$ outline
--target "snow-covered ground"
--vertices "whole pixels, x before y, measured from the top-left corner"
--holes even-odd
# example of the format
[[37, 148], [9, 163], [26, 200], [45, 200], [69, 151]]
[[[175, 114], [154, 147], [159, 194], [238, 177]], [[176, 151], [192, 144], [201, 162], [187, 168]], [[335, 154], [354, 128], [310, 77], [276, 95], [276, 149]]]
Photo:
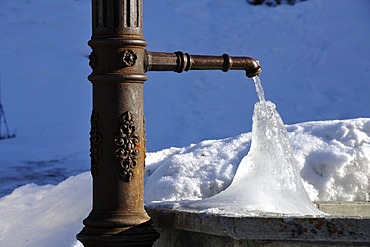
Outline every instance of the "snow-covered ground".
[[[292, 141], [293, 150], [306, 188], [311, 200], [369, 200], [370, 130], [370, 119], [360, 119], [311, 122], [286, 126]], [[38, 186], [31, 184], [18, 188], [12, 193], [0, 199], [0, 243], [8, 247], [30, 246], [49, 247], [51, 242], [55, 246], [72, 246], [75, 241], [75, 236], [82, 228], [82, 221], [91, 210], [91, 177], [89, 171], [70, 178], [55, 186], [51, 185]], [[251, 133], [245, 133], [234, 137], [217, 140], [209, 140], [181, 148], [171, 148], [149, 154], [147, 158], [147, 167], [145, 189], [145, 197], [146, 203], [162, 202], [174, 204], [180, 200], [198, 201], [204, 198], [208, 198], [219, 193], [230, 185], [240, 162], [247, 153], [251, 144]], [[254, 192], [244, 188], [245, 193]], [[218, 204], [212, 206], [217, 209]]]
[[[369, 1], [325, 0], [310, 0], [291, 6], [282, 5], [274, 8], [250, 6], [243, 1], [215, 0], [196, 1], [153, 0], [144, 2], [144, 34], [148, 44], [148, 50], [173, 52], [179, 50], [193, 54], [223, 54], [252, 56], [260, 60], [263, 70], [261, 76], [267, 99], [274, 102], [287, 127], [304, 185], [311, 200], [369, 200], [370, 160], [370, 99], [370, 62]], [[0, 196], [7, 195], [0, 199], [0, 246], [71, 246], [75, 243], [74, 236], [82, 227], [82, 220], [90, 210], [91, 179], [88, 172], [80, 173], [89, 170], [89, 118], [91, 110], [91, 87], [86, 78], [90, 71], [87, 59], [90, 50], [86, 43], [90, 37], [90, 0], [56, 0], [21, 0], [17, 1], [0, 1], [0, 69], [2, 85], [2, 101], [10, 129], [16, 131], [17, 138], [0, 141]], [[252, 111], [257, 98], [252, 80], [246, 78], [243, 72], [192, 71], [184, 74], [151, 72], [145, 86], [146, 129], [148, 150], [145, 192], [146, 203], [157, 201], [199, 200], [219, 193], [230, 185], [241, 161], [248, 153], [251, 143]]]

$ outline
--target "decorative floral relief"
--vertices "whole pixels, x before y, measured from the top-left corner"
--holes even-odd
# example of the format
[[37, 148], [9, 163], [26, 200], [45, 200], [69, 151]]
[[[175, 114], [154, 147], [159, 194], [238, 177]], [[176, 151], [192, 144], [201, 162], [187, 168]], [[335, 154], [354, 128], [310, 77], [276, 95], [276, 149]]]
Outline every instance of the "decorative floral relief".
[[137, 56], [134, 51], [130, 50], [127, 50], [122, 52], [122, 60], [125, 66], [130, 67], [134, 65], [135, 65], [137, 58]]
[[130, 181], [133, 175], [134, 169], [137, 164], [137, 160], [139, 153], [138, 145], [140, 140], [138, 135], [136, 134], [135, 119], [130, 112], [124, 112], [120, 117], [120, 125], [118, 137], [114, 140], [117, 147], [116, 152], [116, 156], [119, 160], [119, 162], [121, 169], [121, 176], [124, 181]]
[[99, 133], [98, 124], [97, 126], [98, 121], [98, 117], [97, 113], [93, 111], [92, 113], [90, 123], [91, 121], [90, 141], [90, 147], [91, 167], [91, 172], [93, 177], [97, 176], [98, 170], [98, 163], [101, 152], [101, 146], [100, 148], [101, 140], [101, 134]]

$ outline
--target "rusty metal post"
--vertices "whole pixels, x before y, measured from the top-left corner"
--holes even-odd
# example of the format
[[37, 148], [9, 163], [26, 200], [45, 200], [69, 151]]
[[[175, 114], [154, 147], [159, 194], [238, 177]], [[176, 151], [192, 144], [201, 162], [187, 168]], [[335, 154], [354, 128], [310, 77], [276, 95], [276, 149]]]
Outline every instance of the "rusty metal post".
[[245, 70], [248, 77], [256, 76], [261, 72], [261, 68], [257, 60], [249, 57], [232, 57], [226, 54], [219, 56], [201, 56], [178, 52], [173, 53], [151, 52], [145, 50], [146, 43], [142, 34], [142, 0], [92, 0], [92, 37], [89, 43], [92, 49], [90, 64], [93, 70], [89, 78], [93, 86], [93, 109], [91, 117], [91, 130], [90, 134], [91, 154], [91, 171], [93, 178], [93, 201], [92, 210], [89, 215], [84, 221], [84, 229], [76, 236], [86, 247], [143, 246], [151, 246], [160, 235], [151, 227], [150, 219], [144, 208], [145, 139], [144, 126], [143, 93], [143, 84], [147, 78], [145, 71], [174, 71], [179, 73], [190, 70], [211, 70], [218, 69], [226, 72], [230, 70]]
[[144, 130], [143, 95], [143, 84], [147, 77], [145, 73], [144, 62], [146, 42], [142, 34], [142, 0], [92, 0], [92, 37], [88, 44], [93, 48], [90, 57], [90, 65], [93, 71], [89, 78], [93, 86], [93, 109], [91, 117], [91, 130], [90, 134], [91, 150], [91, 171], [93, 178], [93, 200], [92, 211], [84, 221], [84, 228], [76, 237], [86, 246], [151, 246], [159, 236], [151, 226], [150, 219], [144, 208], [145, 135]]
[[191, 70], [222, 70], [223, 72], [227, 72], [230, 70], [244, 70], [247, 77], [253, 77], [258, 75], [262, 70], [262, 69], [258, 61], [250, 57], [232, 57], [227, 54], [223, 54], [222, 56], [195, 55], [191, 55], [180, 51], [172, 53], [146, 51], [145, 55], [145, 71], [173, 71], [179, 73], [185, 72]]

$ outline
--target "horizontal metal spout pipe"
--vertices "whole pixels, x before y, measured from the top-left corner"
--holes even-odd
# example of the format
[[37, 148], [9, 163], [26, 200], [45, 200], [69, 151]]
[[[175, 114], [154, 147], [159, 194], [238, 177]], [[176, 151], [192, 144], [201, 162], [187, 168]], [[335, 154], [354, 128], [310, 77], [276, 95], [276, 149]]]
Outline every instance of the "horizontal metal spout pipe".
[[262, 70], [260, 65], [258, 61], [252, 58], [248, 57], [232, 57], [227, 54], [223, 54], [222, 56], [214, 56], [192, 55], [187, 54], [189, 53], [177, 52], [173, 53], [155, 52], [146, 51], [145, 64], [145, 71], [174, 71], [180, 73], [184, 71], [193, 70], [221, 70], [225, 72], [232, 70], [245, 70], [248, 77], [253, 77], [259, 74]]

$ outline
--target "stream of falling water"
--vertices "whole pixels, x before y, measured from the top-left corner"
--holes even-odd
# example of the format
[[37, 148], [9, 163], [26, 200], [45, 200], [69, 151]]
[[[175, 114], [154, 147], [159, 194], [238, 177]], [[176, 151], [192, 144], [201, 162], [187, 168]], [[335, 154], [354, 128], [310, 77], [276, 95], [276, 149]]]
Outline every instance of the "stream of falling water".
[[276, 110], [275, 104], [270, 101], [266, 101], [260, 78], [257, 76], [253, 78], [258, 96], [259, 101], [255, 103], [253, 116], [251, 148], [248, 153], [241, 161], [232, 182], [230, 186], [215, 196], [196, 202], [192, 203], [191, 208], [201, 209], [207, 212], [214, 213], [248, 215], [272, 214], [301, 215], [321, 216], [324, 214], [317, 209], [311, 201], [303, 185], [298, 166], [293, 154], [289, 136], [284, 124], [279, 114]]
[[262, 83], [259, 76], [257, 75], [252, 78], [254, 82], [257, 94], [258, 97], [260, 101], [265, 101], [265, 97], [264, 92], [262, 85]]

